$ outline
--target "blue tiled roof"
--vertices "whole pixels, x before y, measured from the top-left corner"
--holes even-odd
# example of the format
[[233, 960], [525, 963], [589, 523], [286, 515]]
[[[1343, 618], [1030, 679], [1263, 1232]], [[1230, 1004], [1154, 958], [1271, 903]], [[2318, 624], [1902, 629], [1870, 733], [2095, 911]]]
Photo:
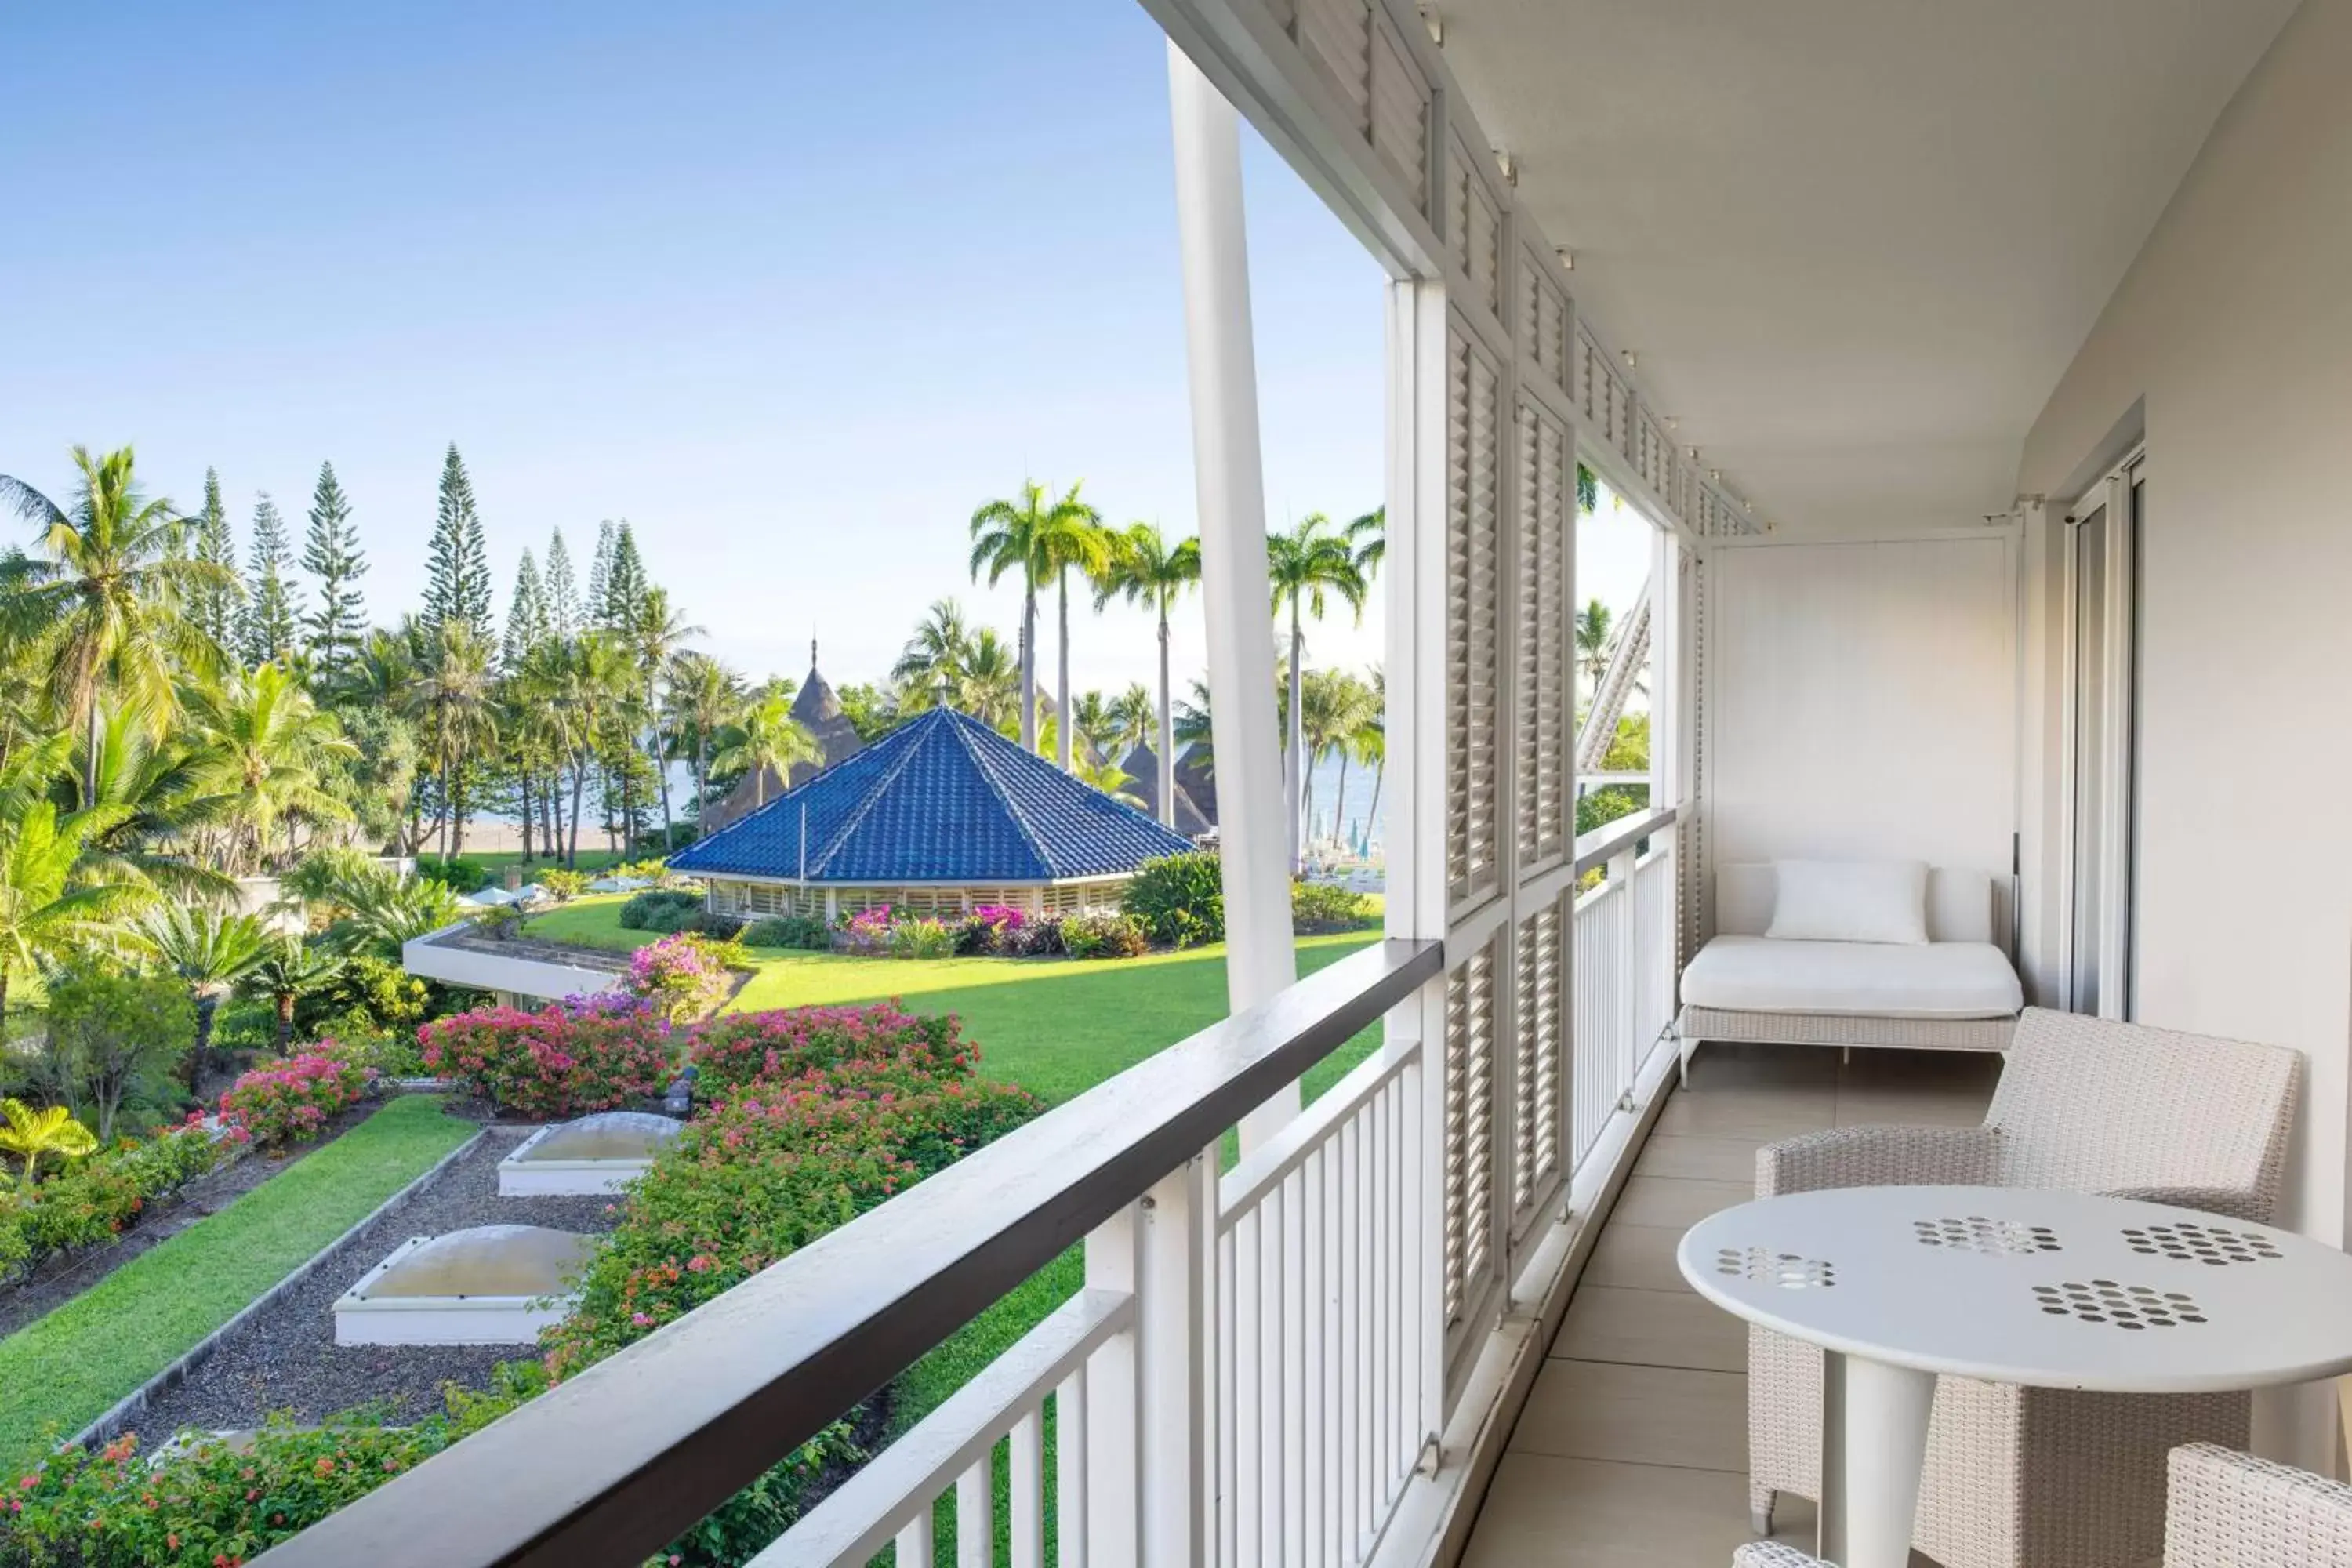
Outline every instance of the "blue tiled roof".
[[1138, 810], [1068, 775], [968, 716], [942, 709], [927, 713], [732, 825], [669, 858], [673, 869], [795, 879], [816, 882], [1022, 882], [1117, 874], [1132, 870], [1146, 859], [1187, 849], [1190, 842]]

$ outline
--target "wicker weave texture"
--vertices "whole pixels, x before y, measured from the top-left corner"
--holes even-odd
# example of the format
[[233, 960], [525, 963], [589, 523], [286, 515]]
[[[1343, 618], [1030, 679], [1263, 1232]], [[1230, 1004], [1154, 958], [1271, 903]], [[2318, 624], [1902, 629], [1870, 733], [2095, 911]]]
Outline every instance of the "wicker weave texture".
[[1823, 1568], [1817, 1559], [1795, 1548], [1778, 1542], [1760, 1542], [1745, 1544], [1736, 1550], [1732, 1560], [1734, 1568]]
[[2352, 1568], [2352, 1489], [2304, 1471], [2201, 1443], [2177, 1448], [2170, 1454], [2163, 1568]]
[[1726, 1010], [1692, 1005], [1683, 1007], [1675, 1026], [1681, 1040], [1923, 1049], [1998, 1051], [2009, 1048], [2016, 1025], [2015, 1019], [1916, 1019], [1818, 1014], [1772, 1014]]
[[[1851, 1128], [1795, 1138], [1758, 1152], [1758, 1195], [1856, 1185], [1975, 1184], [2129, 1193], [2259, 1221], [2268, 1221], [2279, 1197], [2302, 1061], [2291, 1051], [2027, 1009], [1984, 1126], [1979, 1129]], [[1947, 1568], [2123, 1568], [2156, 1555], [2162, 1537], [2166, 1451], [2186, 1442], [2243, 1446], [2251, 1410], [2249, 1395], [2123, 1396], [2027, 1389], [1946, 1377], [1937, 1387], [1915, 1544]], [[1776, 1491], [1819, 1497], [1821, 1352], [1805, 1344], [1756, 1329], [1750, 1334], [1751, 1505], [1767, 1510]]]

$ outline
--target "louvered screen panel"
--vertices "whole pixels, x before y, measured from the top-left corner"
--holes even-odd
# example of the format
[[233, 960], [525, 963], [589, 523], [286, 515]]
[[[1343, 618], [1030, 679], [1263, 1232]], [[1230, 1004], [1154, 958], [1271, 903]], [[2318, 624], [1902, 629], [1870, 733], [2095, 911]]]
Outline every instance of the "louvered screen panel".
[[1495, 1053], [1496, 1047], [1496, 987], [1501, 931], [1470, 955], [1448, 977], [1444, 1037], [1444, 1230], [1443, 1310], [1448, 1334], [1483, 1316], [1483, 1303], [1492, 1296], [1498, 1274], [1495, 1233]]
[[1499, 885], [1498, 635], [1501, 611], [1498, 511], [1499, 374], [1492, 362], [1457, 329], [1449, 333], [1447, 581], [1448, 899], [1457, 908], [1492, 895]]
[[1566, 931], [1572, 889], [1518, 922], [1517, 950], [1517, 1006], [1514, 1009], [1511, 1098], [1512, 1152], [1512, 1220], [1509, 1232], [1514, 1252], [1548, 1220], [1566, 1173], [1562, 1158], [1567, 1036]]
[[1286, 33], [1294, 33], [1296, 23], [1296, 0], [1264, 0], [1265, 8]]
[[1452, 139], [1452, 161], [1448, 174], [1449, 206], [1447, 240], [1469, 281], [1472, 296], [1499, 319], [1501, 309], [1500, 215], [1475, 167], [1473, 153], [1458, 136]]
[[1522, 398], [1519, 414], [1520, 438], [1515, 454], [1520, 502], [1517, 561], [1518, 608], [1514, 628], [1517, 663], [1517, 837], [1519, 878], [1545, 868], [1564, 854], [1570, 841], [1569, 807], [1573, 720], [1570, 706], [1568, 569], [1572, 546], [1569, 519], [1574, 484], [1566, 426], [1533, 400]]
[[1432, 93], [1421, 69], [1384, 14], [1374, 18], [1370, 63], [1370, 131], [1374, 150], [1402, 176], [1412, 195], [1416, 207], [1425, 211], [1429, 113]]
[[[1677, 867], [1683, 881], [1677, 973], [1696, 954], [1706, 937], [1702, 911], [1706, 909], [1706, 834], [1707, 789], [1706, 710], [1708, 635], [1706, 565], [1696, 552], [1680, 551], [1680, 575], [1686, 585], [1682, 608], [1685, 648], [1691, 666], [1686, 684], [1676, 696], [1689, 702], [1686, 767], [1682, 777], [1688, 807], [1678, 815], [1675, 831]], [[1712, 489], [1702, 490], [1711, 500]]]
[[1532, 255], [1522, 255], [1520, 261], [1521, 286], [1517, 302], [1517, 331], [1522, 352], [1522, 370], [1531, 363], [1563, 392], [1572, 395], [1572, 376], [1568, 360], [1566, 298]]
[[1321, 71], [1354, 116], [1353, 126], [1360, 135], [1370, 127], [1371, 16], [1365, 0], [1297, 0], [1297, 37], [1304, 55]]

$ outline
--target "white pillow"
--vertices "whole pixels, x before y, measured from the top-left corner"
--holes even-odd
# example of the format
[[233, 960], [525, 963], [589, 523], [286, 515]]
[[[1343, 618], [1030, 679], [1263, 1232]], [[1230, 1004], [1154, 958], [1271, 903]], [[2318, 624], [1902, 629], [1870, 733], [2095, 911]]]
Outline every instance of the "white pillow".
[[1918, 944], [1928, 942], [1925, 910], [1927, 868], [1923, 861], [1848, 862], [1783, 860], [1775, 862], [1777, 889], [1772, 919], [1766, 934], [1770, 939]]

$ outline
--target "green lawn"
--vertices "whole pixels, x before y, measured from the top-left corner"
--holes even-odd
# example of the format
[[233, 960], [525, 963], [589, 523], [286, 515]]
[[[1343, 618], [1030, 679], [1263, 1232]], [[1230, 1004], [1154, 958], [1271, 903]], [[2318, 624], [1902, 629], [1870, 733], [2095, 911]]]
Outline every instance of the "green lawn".
[[470, 1124], [445, 1116], [437, 1098], [403, 1096], [339, 1139], [112, 1273], [87, 1292], [0, 1342], [0, 1474], [10, 1476], [43, 1449], [45, 1429], [55, 1426], [64, 1436], [92, 1420], [304, 1262], [476, 1131]]

